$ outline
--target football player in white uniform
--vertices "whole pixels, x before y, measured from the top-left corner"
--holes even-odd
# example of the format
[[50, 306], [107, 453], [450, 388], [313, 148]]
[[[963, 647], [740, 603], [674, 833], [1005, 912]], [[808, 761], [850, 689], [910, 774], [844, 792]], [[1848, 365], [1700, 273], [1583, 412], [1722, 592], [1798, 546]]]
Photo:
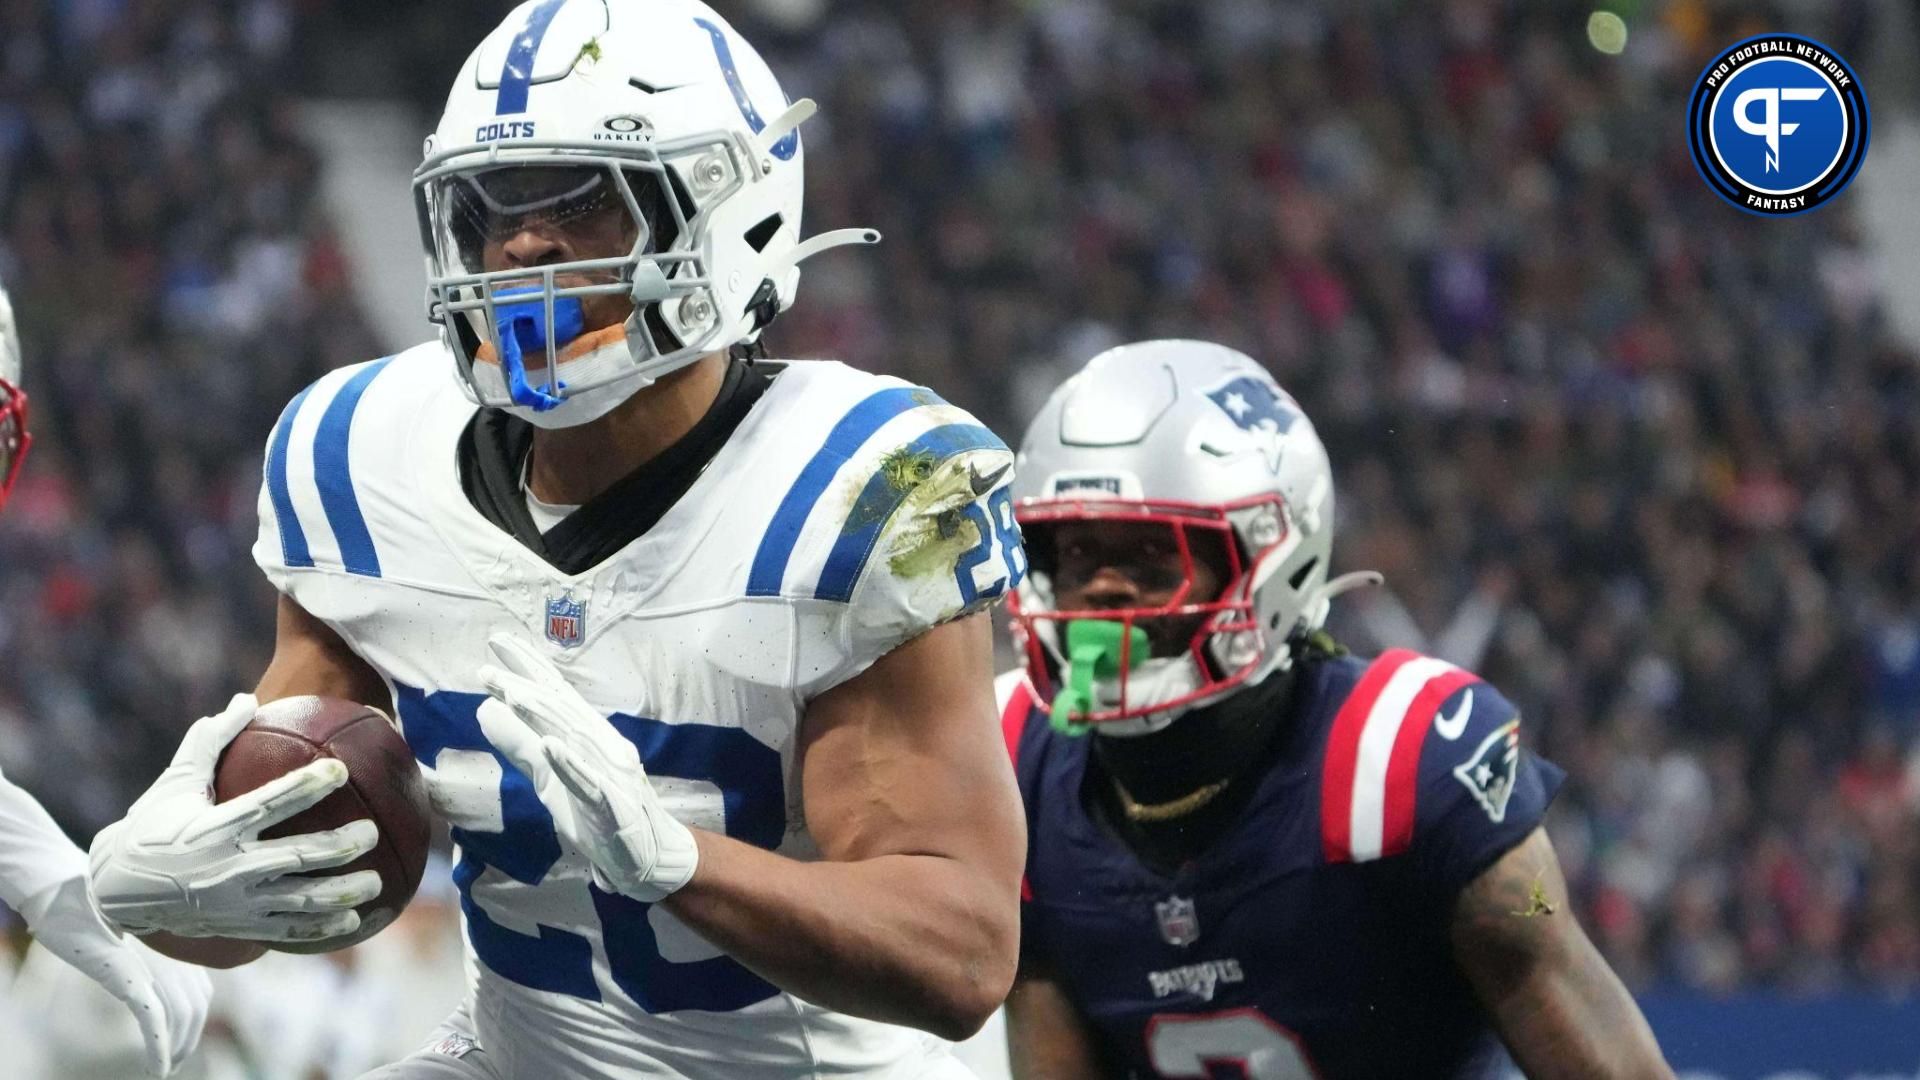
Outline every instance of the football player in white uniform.
[[[89, 895], [86, 854], [72, 843], [32, 796], [0, 775], [0, 901], [24, 917], [38, 942], [108, 990], [131, 1010], [141, 1033], [148, 1073], [167, 1076], [195, 1050], [206, 1019], [211, 988], [204, 971], [163, 957], [109, 927], [96, 911]], [[0, 507], [4, 506], [21, 469], [29, 443], [19, 344], [9, 298], [0, 290]]]
[[[313, 693], [392, 705], [459, 846], [457, 869], [474, 975], [468, 1002], [422, 1052], [375, 1074], [383, 1078], [965, 1076], [946, 1043], [976, 1030], [1005, 995], [1016, 962], [1023, 819], [994, 719], [988, 608], [1026, 572], [1007, 486], [1013, 455], [990, 431], [928, 390], [825, 362], [748, 361], [765, 325], [793, 302], [802, 260], [830, 246], [878, 240], [864, 229], [800, 240], [805, 99], [791, 104], [763, 60], [720, 16], [696, 0], [528, 0], [480, 44], [459, 75], [415, 181], [439, 341], [324, 377], [289, 405], [267, 448], [257, 560], [281, 593], [277, 648], [257, 699]], [[240, 836], [198, 845], [184, 824], [207, 812], [205, 791], [182, 785], [146, 799], [94, 847], [95, 884], [108, 915], [131, 927], [219, 939], [172, 946], [205, 960], [245, 960], [246, 938], [329, 937], [352, 925], [369, 882], [273, 877]], [[336, 837], [348, 856], [372, 838], [363, 822]]]

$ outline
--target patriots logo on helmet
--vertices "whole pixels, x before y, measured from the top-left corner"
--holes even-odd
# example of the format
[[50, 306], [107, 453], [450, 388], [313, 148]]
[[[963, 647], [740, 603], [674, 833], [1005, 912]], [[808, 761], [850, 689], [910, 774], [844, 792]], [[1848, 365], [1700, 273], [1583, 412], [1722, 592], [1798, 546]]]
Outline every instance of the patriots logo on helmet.
[[1277, 473], [1284, 448], [1284, 437], [1303, 416], [1297, 404], [1283, 392], [1278, 392], [1269, 382], [1250, 376], [1241, 376], [1208, 393], [1208, 397], [1240, 428], [1262, 443], [1270, 467]]

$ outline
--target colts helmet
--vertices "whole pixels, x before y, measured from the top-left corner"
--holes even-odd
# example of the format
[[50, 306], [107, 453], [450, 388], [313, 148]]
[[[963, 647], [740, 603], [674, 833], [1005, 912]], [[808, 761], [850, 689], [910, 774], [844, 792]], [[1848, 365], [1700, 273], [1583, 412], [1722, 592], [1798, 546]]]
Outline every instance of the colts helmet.
[[[802, 260], [839, 244], [878, 242], [873, 230], [844, 230], [800, 241], [804, 154], [797, 127], [816, 111], [811, 100], [791, 104], [763, 58], [720, 15], [698, 0], [531, 0], [516, 7], [467, 59], [412, 183], [428, 265], [428, 306], [474, 400], [551, 428], [589, 422], [653, 381], [708, 354], [755, 341], [768, 323], [794, 302]], [[513, 230], [500, 224], [536, 215], [556, 223], [617, 210], [633, 240], [614, 255], [488, 271], [483, 250]], [[630, 298], [634, 309], [623, 325], [583, 333], [579, 302], [602, 297]]]
[[[1101, 676], [1070, 717], [1053, 716], [1055, 726], [1097, 725], [1108, 735], [1143, 735], [1290, 664], [1294, 640], [1324, 623], [1330, 597], [1346, 583], [1327, 583], [1334, 519], [1334, 491], [1327, 453], [1306, 414], [1258, 363], [1237, 351], [1206, 342], [1170, 340], [1123, 346], [1100, 355], [1052, 394], [1024, 436], [1015, 466], [1015, 516], [1028, 542], [1032, 571], [1011, 602], [1017, 639], [1038, 701], [1049, 704], [1070, 677], [1066, 627], [1078, 619], [1122, 624], [1129, 640], [1139, 620], [1184, 620], [1197, 626], [1178, 656], [1131, 657]], [[1063, 522], [1150, 522], [1167, 526], [1184, 561], [1186, 580], [1163, 607], [1062, 611], [1054, 596], [1051, 529]], [[1217, 598], [1193, 601], [1196, 547], [1224, 552], [1225, 572]]]
[[0, 506], [4, 506], [17, 478], [31, 442], [27, 429], [27, 398], [21, 387], [21, 352], [11, 304], [4, 290], [0, 290]]

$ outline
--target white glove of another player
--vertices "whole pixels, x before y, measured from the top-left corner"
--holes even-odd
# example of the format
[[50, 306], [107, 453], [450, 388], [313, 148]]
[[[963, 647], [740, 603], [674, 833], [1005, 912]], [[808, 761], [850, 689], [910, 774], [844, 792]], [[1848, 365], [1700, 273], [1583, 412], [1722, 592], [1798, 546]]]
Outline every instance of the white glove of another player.
[[598, 886], [644, 902], [659, 902], [692, 879], [699, 854], [692, 832], [664, 809], [649, 781], [637, 749], [568, 683], [559, 669], [529, 645], [507, 634], [496, 634], [487, 643], [499, 666], [483, 665], [478, 675], [493, 697], [479, 707], [478, 722], [489, 741], [531, 780], [537, 795], [553, 817], [558, 835], [589, 858]]
[[213, 775], [222, 750], [251, 720], [258, 706], [252, 695], [239, 695], [218, 715], [202, 719], [190, 729], [171, 764], [121, 820], [96, 835], [90, 853], [92, 885], [100, 910], [112, 924], [139, 933], [164, 931], [183, 936], [275, 941], [317, 941], [353, 933], [360, 924], [355, 908], [380, 894], [382, 881], [374, 870], [321, 878], [286, 877], [293, 872], [340, 867], [373, 849], [379, 837], [374, 822], [365, 819], [327, 832], [265, 840], [258, 834], [314, 805], [348, 780], [346, 766], [334, 757], [315, 761], [240, 797], [215, 805], [211, 796]]
[[144, 1043], [146, 1072], [155, 1077], [167, 1077], [195, 1051], [206, 1021], [212, 988], [205, 970], [165, 958], [132, 938], [121, 936], [105, 923], [90, 901], [86, 877], [73, 877], [24, 900], [20, 911], [40, 944], [113, 994], [132, 1011]]

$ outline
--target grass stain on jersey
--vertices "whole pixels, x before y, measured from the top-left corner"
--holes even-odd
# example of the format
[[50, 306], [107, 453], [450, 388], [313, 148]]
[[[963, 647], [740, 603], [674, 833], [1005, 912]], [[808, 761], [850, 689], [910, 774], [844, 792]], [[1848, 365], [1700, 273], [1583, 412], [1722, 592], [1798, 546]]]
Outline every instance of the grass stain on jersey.
[[977, 526], [964, 514], [964, 507], [975, 499], [965, 455], [958, 455], [917, 482], [901, 505], [888, 554], [890, 570], [899, 578], [951, 577], [960, 558], [980, 545]]
[[891, 452], [881, 460], [878, 473], [885, 486], [869, 491], [863, 482], [850, 483], [845, 492], [851, 506], [841, 528], [842, 533], [858, 533], [903, 510], [917, 488], [931, 479], [938, 466], [937, 458], [931, 451], [916, 451], [903, 447]]
[[575, 59], [576, 65], [583, 61], [598, 62], [604, 57], [598, 36], [590, 39], [582, 45]]
[[896, 492], [911, 491], [932, 478], [937, 464], [935, 454], [930, 451], [916, 451], [903, 446], [891, 452], [882, 460], [880, 468], [891, 488]]

